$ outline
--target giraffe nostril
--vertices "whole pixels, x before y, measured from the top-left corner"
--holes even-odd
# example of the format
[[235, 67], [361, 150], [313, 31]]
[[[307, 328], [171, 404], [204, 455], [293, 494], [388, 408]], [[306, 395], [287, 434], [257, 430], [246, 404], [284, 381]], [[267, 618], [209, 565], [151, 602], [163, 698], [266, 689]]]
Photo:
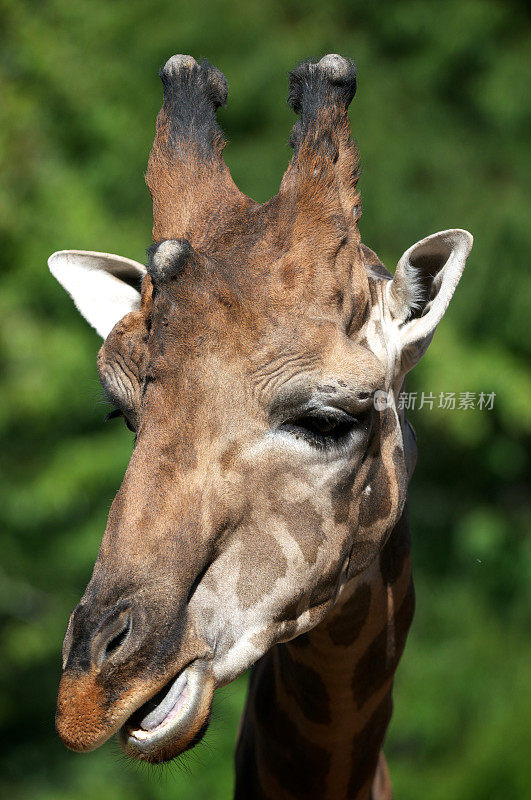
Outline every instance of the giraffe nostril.
[[125, 612], [102, 630], [95, 639], [93, 652], [95, 657], [94, 660], [99, 667], [108, 659], [117, 653], [129, 638], [132, 628], [132, 618], [130, 612]]
[[130, 618], [127, 623], [121, 631], [111, 638], [111, 639], [107, 644], [105, 648], [105, 655], [107, 657], [117, 650], [126, 639], [130, 631]]

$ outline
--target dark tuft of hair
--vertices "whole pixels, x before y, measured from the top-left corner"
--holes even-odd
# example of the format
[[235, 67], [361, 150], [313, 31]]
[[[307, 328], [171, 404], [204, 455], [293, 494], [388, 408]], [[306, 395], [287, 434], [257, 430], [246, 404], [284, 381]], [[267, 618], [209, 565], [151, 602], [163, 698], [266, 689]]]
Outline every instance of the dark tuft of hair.
[[183, 138], [194, 141], [197, 147], [207, 153], [224, 141], [222, 134], [216, 120], [216, 110], [221, 106], [225, 106], [228, 94], [227, 80], [221, 71], [204, 59], [199, 64], [191, 56], [172, 56], [159, 71], [164, 93], [164, 106], [170, 121], [173, 138], [177, 141]]
[[221, 106], [225, 106], [228, 95], [228, 83], [222, 72], [203, 58], [199, 64], [190, 57], [174, 56], [159, 70], [159, 76], [163, 84], [164, 96], [170, 103], [176, 94], [192, 95], [198, 94], [216, 109]]
[[356, 93], [356, 67], [353, 61], [336, 55], [326, 55], [317, 62], [310, 59], [305, 59], [290, 72], [289, 82], [288, 105], [298, 114], [304, 109], [315, 110], [320, 106], [333, 103], [347, 108]]

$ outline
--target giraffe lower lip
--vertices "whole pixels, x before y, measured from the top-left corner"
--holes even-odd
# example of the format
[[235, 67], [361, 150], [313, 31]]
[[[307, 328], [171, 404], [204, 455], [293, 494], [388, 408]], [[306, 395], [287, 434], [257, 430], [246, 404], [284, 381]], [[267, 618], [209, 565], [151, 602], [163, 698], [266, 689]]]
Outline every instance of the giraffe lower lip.
[[210, 666], [207, 662], [200, 660], [194, 662], [173, 679], [150, 700], [134, 713], [120, 730], [120, 743], [125, 752], [132, 757], [157, 763], [170, 760], [194, 744], [208, 723], [214, 685]]
[[190, 694], [188, 686], [188, 670], [184, 670], [168, 685], [151, 700], [144, 704], [140, 710], [136, 712], [135, 719], [145, 712], [144, 716], [138, 719], [138, 729], [132, 729], [132, 734], [142, 739], [141, 735], [150, 735], [176, 717], [183, 709]]

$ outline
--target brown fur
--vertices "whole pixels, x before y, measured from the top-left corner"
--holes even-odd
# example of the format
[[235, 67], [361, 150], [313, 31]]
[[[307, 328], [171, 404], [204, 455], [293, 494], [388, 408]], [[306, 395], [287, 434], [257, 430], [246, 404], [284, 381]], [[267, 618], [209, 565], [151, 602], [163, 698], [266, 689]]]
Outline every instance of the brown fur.
[[[236, 798], [389, 800], [390, 786], [382, 746], [391, 711], [392, 682], [412, 618], [413, 600], [405, 503], [413, 456], [404, 446], [404, 422], [395, 403], [378, 412], [371, 401], [377, 389], [395, 394], [398, 379], [382, 322], [386, 274], [376, 255], [359, 241], [358, 151], [351, 141], [347, 109], [356, 84], [353, 64], [329, 55], [318, 64], [305, 63], [292, 73], [291, 102], [302, 117], [293, 130], [294, 155], [275, 197], [261, 206], [243, 195], [235, 186], [221, 157], [224, 143], [213, 113], [225, 96], [223, 75], [208, 64], [197, 65], [190, 57], [173, 57], [162, 73], [166, 93], [146, 176], [154, 208], [154, 241], [140, 307], [116, 324], [100, 351], [98, 365], [103, 387], [136, 432], [136, 444], [122, 484], [113, 503], [91, 581], [72, 617], [65, 643], [65, 663], [58, 703], [57, 729], [68, 747], [91, 749], [125, 724], [135, 710], [190, 664], [204, 664], [206, 689], [193, 722], [179, 737], [137, 757], [156, 762], [174, 757], [197, 741], [207, 723], [213, 687], [232, 679], [254, 663], [238, 748]], [[355, 421], [341, 444], [308, 438], [302, 419], [308, 405], [340, 409]], [[174, 240], [175, 261], [165, 266], [161, 241]]]

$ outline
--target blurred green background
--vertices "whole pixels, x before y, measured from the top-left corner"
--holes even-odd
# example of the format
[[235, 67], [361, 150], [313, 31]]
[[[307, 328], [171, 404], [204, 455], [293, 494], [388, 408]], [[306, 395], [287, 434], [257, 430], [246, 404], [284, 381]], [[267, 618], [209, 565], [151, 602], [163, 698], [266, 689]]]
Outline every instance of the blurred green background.
[[0, 59], [1, 405], [0, 681], [0, 794], [13, 800], [229, 799], [234, 741], [246, 680], [220, 691], [207, 741], [180, 763], [161, 770], [140, 768], [122, 759], [115, 741], [85, 757], [68, 752], [55, 737], [53, 723], [61, 641], [67, 618], [87, 583], [109, 507], [131, 452], [131, 435], [118, 423], [107, 426], [94, 363], [99, 341], [48, 273], [45, 260], [54, 249], [77, 248], [116, 252], [142, 261], [151, 235], [151, 204], [143, 179], [161, 97], [157, 68], [175, 51], [206, 57], [226, 72], [230, 86], [229, 105], [219, 116], [230, 140], [225, 155], [238, 185], [259, 201], [275, 193], [290, 156], [287, 140], [294, 119], [285, 102], [288, 70], [304, 57], [338, 51], [357, 60], [359, 87], [350, 118], [362, 155], [363, 238], [392, 269], [404, 249], [427, 234], [448, 227], [467, 227], [475, 236], [475, 246], [456, 296], [429, 352], [408, 384], [412, 391], [496, 392], [494, 410], [415, 410], [409, 415], [418, 432], [420, 457], [410, 494], [418, 611], [396, 684], [395, 713], [385, 747], [398, 800], [493, 800], [531, 797], [530, 585], [531, 547], [525, 477], [531, 390], [527, 366], [530, 301], [529, 265], [531, 237], [527, 203], [531, 176], [528, 138], [531, 120], [530, 20], [523, 2], [471, 0], [445, 1], [243, 0], [188, 3], [165, 0], [2, 0], [0, 7]]

